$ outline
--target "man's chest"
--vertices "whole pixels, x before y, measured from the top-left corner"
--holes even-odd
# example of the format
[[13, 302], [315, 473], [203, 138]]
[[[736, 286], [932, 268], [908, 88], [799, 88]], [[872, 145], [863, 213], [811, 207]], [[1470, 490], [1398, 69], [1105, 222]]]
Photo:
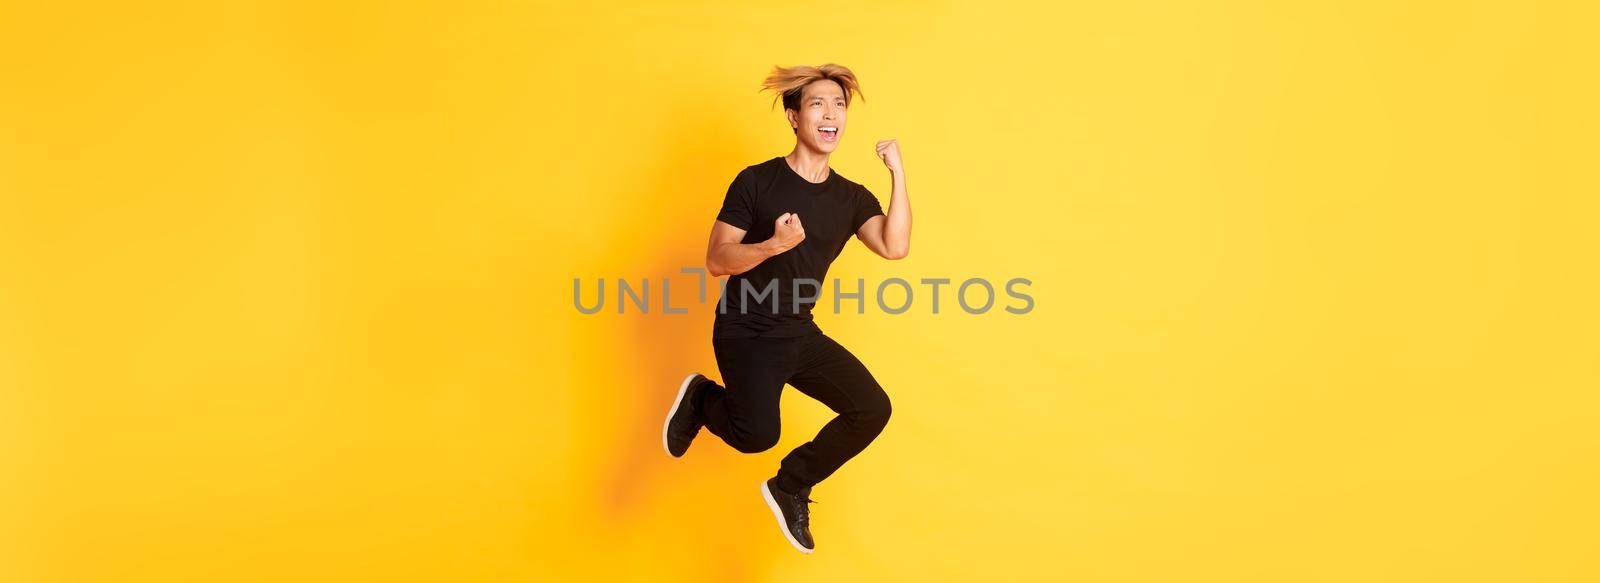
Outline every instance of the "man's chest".
[[763, 193], [756, 197], [755, 224], [763, 227], [766, 236], [770, 236], [775, 220], [785, 213], [797, 213], [806, 234], [807, 242], [827, 243], [829, 247], [836, 246], [850, 237], [851, 209], [845, 194], [837, 191], [814, 193], [795, 193], [775, 192]]

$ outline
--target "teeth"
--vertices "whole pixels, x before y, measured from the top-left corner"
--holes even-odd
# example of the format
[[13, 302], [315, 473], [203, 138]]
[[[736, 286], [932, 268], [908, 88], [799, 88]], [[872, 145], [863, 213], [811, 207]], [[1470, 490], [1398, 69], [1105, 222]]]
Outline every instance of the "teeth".
[[835, 132], [837, 131], [837, 128], [833, 127], [823, 127], [818, 129], [822, 131]]

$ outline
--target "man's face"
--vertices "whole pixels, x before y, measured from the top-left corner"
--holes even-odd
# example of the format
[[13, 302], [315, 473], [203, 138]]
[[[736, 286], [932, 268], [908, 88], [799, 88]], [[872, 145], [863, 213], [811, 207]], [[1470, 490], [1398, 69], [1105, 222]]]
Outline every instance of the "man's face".
[[830, 80], [818, 80], [803, 87], [798, 111], [790, 110], [786, 112], [792, 126], [797, 129], [796, 135], [799, 141], [822, 153], [832, 153], [838, 144], [845, 126], [847, 108], [843, 90], [837, 82]]

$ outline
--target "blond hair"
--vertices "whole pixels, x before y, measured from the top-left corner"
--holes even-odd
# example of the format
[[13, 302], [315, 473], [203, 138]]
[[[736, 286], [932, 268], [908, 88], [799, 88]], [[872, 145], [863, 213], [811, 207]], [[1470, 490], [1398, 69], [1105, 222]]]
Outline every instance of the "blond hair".
[[843, 91], [847, 106], [853, 94], [861, 93], [859, 83], [854, 73], [848, 68], [837, 64], [829, 63], [819, 66], [800, 65], [792, 67], [775, 66], [762, 85], [762, 90], [769, 90], [775, 92], [774, 105], [781, 99], [785, 109], [799, 110], [803, 88], [814, 81], [831, 80], [839, 84]]

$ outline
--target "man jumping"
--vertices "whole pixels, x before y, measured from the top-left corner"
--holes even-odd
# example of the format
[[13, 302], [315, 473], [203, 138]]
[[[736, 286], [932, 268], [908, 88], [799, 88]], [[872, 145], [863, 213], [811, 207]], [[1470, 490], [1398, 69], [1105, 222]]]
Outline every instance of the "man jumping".
[[762, 85], [780, 98], [797, 140], [792, 152], [743, 169], [731, 184], [711, 231], [706, 263], [711, 276], [731, 275], [720, 299], [711, 342], [726, 387], [695, 373], [683, 379], [664, 424], [663, 443], [670, 456], [682, 457], [702, 426], [740, 452], [758, 453], [777, 445], [780, 433], [780, 394], [787, 383], [838, 413], [812, 440], [794, 449], [782, 461], [776, 475], [760, 484], [762, 497], [778, 521], [787, 540], [805, 554], [815, 549], [808, 522], [811, 489], [864, 449], [884, 428], [892, 412], [888, 396], [861, 362], [817, 327], [811, 315], [827, 269], [853, 235], [874, 253], [890, 260], [907, 256], [912, 222], [901, 156], [895, 139], [877, 141], [876, 152], [889, 171], [893, 188], [887, 217], [871, 191], [831, 170], [828, 159], [841, 140], [852, 95], [861, 93], [857, 79], [847, 67], [829, 63], [821, 66], [776, 67]]

